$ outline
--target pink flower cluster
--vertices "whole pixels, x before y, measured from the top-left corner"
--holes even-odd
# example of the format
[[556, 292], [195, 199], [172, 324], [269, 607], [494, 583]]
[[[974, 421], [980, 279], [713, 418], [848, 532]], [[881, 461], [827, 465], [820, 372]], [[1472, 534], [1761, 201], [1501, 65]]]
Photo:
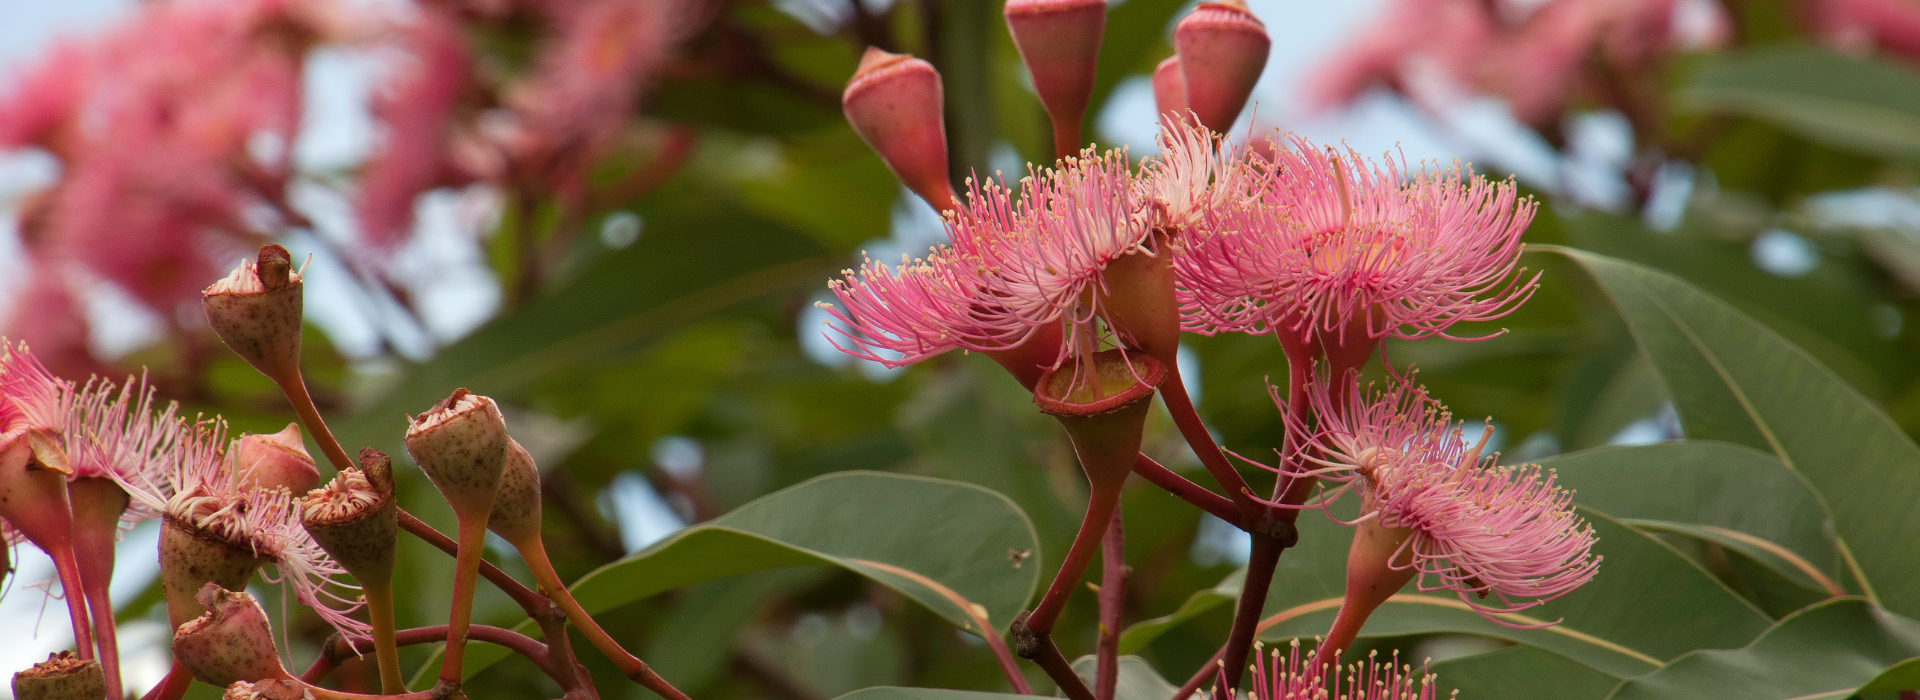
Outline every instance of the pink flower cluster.
[[1506, 96], [1519, 119], [1537, 125], [1552, 121], [1575, 90], [1603, 79], [1599, 69], [1638, 76], [1670, 51], [1713, 46], [1725, 41], [1729, 23], [1718, 3], [1702, 0], [1549, 0], [1540, 3], [1505, 0], [1393, 0], [1372, 25], [1320, 67], [1308, 88], [1310, 101], [1325, 107], [1349, 102], [1371, 86], [1383, 84], [1427, 102], [1467, 91]]
[[1410, 339], [1444, 334], [1453, 323], [1501, 318], [1530, 297], [1536, 279], [1515, 275], [1521, 238], [1538, 205], [1518, 197], [1513, 181], [1492, 183], [1463, 168], [1409, 173], [1391, 158], [1377, 167], [1354, 150], [1321, 149], [1302, 138], [1293, 137], [1268, 160], [1256, 160], [1267, 172], [1259, 206], [1218, 207], [1211, 222], [1183, 240], [1179, 266], [1185, 329], [1197, 333], [1284, 331], [1297, 336], [1337, 335], [1354, 323], [1371, 339], [1390, 335]]
[[[1291, 442], [1320, 479], [1344, 484], [1320, 502], [1324, 506], [1349, 488], [1361, 494], [1361, 520], [1374, 519], [1379, 527], [1408, 533], [1404, 544], [1389, 560], [1396, 569], [1410, 568], [1418, 572], [1416, 584], [1422, 591], [1449, 590], [1493, 622], [1515, 626], [1493, 615], [1524, 610], [1565, 595], [1593, 578], [1601, 561], [1590, 553], [1596, 539], [1591, 528], [1574, 512], [1571, 493], [1554, 485], [1554, 475], [1535, 466], [1495, 466], [1495, 456], [1482, 454], [1491, 426], [1471, 448], [1447, 409], [1408, 379], [1393, 379], [1384, 391], [1361, 391], [1350, 374], [1337, 386], [1323, 372], [1306, 393], [1318, 423], [1311, 429], [1295, 420], [1290, 426]], [[1498, 599], [1499, 605], [1484, 604], [1488, 594]]]
[[830, 285], [844, 309], [830, 308], [849, 353], [898, 367], [953, 349], [996, 351], [1018, 346], [1044, 325], [1059, 323], [1071, 347], [1106, 312], [1100, 299], [1113, 293], [1105, 271], [1115, 259], [1136, 252], [1169, 257], [1176, 277], [1181, 327], [1191, 332], [1279, 333], [1286, 338], [1357, 332], [1368, 343], [1387, 334], [1410, 339], [1444, 334], [1455, 323], [1500, 318], [1528, 299], [1537, 280], [1516, 273], [1520, 239], [1537, 208], [1510, 182], [1492, 183], [1462, 168], [1408, 173], [1395, 161], [1377, 167], [1355, 151], [1324, 150], [1299, 137], [1288, 138], [1268, 156], [1223, 145], [1205, 128], [1185, 121], [1167, 126], [1160, 137], [1163, 154], [1135, 173], [1122, 153], [1074, 158], [1020, 181], [1019, 193], [992, 182], [971, 187], [965, 204], [946, 218], [951, 244], [894, 268], [869, 262]]
[[[382, 145], [365, 167], [357, 209], [363, 240], [377, 248], [389, 248], [401, 242], [411, 227], [415, 198], [431, 189], [483, 181], [502, 186], [581, 197], [589, 167], [617, 141], [637, 107], [641, 91], [666, 59], [683, 21], [681, 3], [670, 0], [568, 0], [530, 3], [522, 7], [476, 2], [467, 7], [429, 6], [398, 34], [393, 44], [404, 65], [398, 76], [376, 96], [374, 110], [384, 129]], [[533, 69], [506, 80], [489, 82], [475, 72], [465, 33], [468, 27], [511, 17], [535, 17], [544, 28]]]
[[1397, 655], [1383, 664], [1372, 651], [1364, 662], [1355, 662], [1342, 670], [1338, 663], [1322, 664], [1310, 656], [1303, 659], [1298, 641], [1294, 640], [1286, 657], [1276, 648], [1264, 657], [1256, 646], [1248, 697], [1254, 700], [1435, 700], [1437, 696], [1436, 676], [1423, 669], [1417, 677], [1412, 666], [1400, 664]]
[[122, 387], [96, 378], [81, 387], [51, 374], [24, 345], [0, 341], [0, 448], [32, 430], [54, 436], [73, 470], [68, 479], [100, 478], [113, 480], [129, 493], [132, 503], [120, 518], [123, 527], [152, 518], [176, 519], [241, 544], [279, 567], [279, 576], [269, 581], [287, 581], [296, 598], [343, 632], [364, 636], [366, 625], [347, 616], [360, 602], [340, 593], [354, 588], [334, 580], [343, 572], [304, 530], [292, 495], [285, 489], [250, 489], [229, 463], [226, 430], [221, 420], [191, 422], [178, 417], [178, 405], [155, 406], [152, 389], [142, 380], [129, 379]]
[[285, 224], [284, 196], [301, 109], [301, 76], [308, 47], [349, 31], [347, 22], [313, 0], [237, 0], [230, 2], [146, 3], [99, 37], [59, 42], [0, 102], [0, 148], [39, 147], [60, 162], [60, 180], [25, 205], [21, 230], [33, 267], [32, 280], [9, 326], [43, 344], [60, 359], [83, 349], [84, 327], [70, 288], [75, 281], [99, 279], [111, 282], [168, 320], [181, 304], [196, 300], [202, 281], [217, 274], [216, 263]]
[[850, 270], [829, 285], [846, 310], [828, 306], [849, 353], [892, 366], [911, 364], [955, 348], [984, 352], [1012, 350], [1049, 325], [1060, 324], [1070, 341], [1061, 349], [1093, 347], [1096, 321], [1108, 314], [1099, 294], [1107, 289], [1102, 273], [1117, 258], [1137, 252], [1165, 254], [1151, 236], [1153, 229], [1126, 154], [1114, 150], [1100, 156], [1088, 151], [1053, 168], [1032, 173], [1013, 189], [1000, 182], [973, 183], [963, 204], [946, 218], [951, 244], [935, 248], [927, 257], [891, 267], [867, 261], [858, 272]]

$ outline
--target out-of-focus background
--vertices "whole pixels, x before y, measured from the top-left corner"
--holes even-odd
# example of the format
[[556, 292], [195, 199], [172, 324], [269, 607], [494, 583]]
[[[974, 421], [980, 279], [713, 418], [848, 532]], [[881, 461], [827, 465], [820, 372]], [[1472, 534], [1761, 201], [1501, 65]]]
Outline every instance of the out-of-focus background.
[[[865, 252], [880, 261], [918, 253], [944, 236], [933, 210], [900, 186], [840, 118], [837, 95], [867, 44], [928, 57], [943, 73], [955, 173], [1018, 175], [1047, 158], [1047, 124], [994, 3], [971, 0], [149, 0], [8, 1], [0, 9], [0, 334], [28, 342], [56, 371], [72, 378], [148, 371], [163, 396], [261, 433], [292, 420], [274, 387], [225, 350], [199, 317], [197, 292], [263, 242], [282, 242], [305, 264], [309, 380], [344, 442], [394, 451], [408, 414], [461, 385], [502, 399], [512, 431], [546, 467], [548, 543], [564, 576], [574, 577], [767, 493], [834, 470], [891, 470], [975, 482], [1010, 496], [1035, 522], [1048, 572], [1077, 524], [1085, 489], [1059, 433], [989, 361], [955, 354], [907, 371], [841, 355], [824, 336], [826, 281]], [[1920, 4], [1906, 0], [1249, 0], [1274, 40], [1268, 66], [1234, 137], [1277, 129], [1417, 164], [1465, 160], [1490, 177], [1512, 176], [1544, 203], [1528, 241], [1573, 244], [1680, 274], [1771, 326], [1886, 406], [1910, 433], [1920, 426], [1913, 291], [1920, 288], [1920, 203], [1910, 163], [1920, 150]], [[826, 698], [875, 684], [1002, 688], [985, 647], [894, 594], [842, 571], [785, 569], [712, 581], [617, 609], [605, 619], [671, 679], [698, 697]], [[1593, 445], [1668, 440], [1680, 429], [1649, 367], [1576, 282], [1550, 268], [1542, 292], [1487, 343], [1389, 343], [1460, 416], [1491, 415], [1494, 446], [1514, 462]], [[1245, 536], [1149, 487], [1128, 491], [1129, 622], [1167, 613], [1245, 561]], [[1112, 3], [1089, 133], [1102, 145], [1150, 157], [1157, 119], [1148, 78], [1190, 2], [1124, 0]], [[1213, 429], [1240, 454], [1269, 455], [1282, 430], [1263, 378], [1284, 375], [1284, 359], [1270, 338], [1190, 337], [1180, 364]], [[116, 585], [129, 684], [141, 690], [165, 673], [167, 632], [156, 586], [152, 523], [126, 533]], [[46, 558], [22, 546], [0, 610], [0, 672], [9, 674], [69, 644]], [[403, 560], [402, 625], [431, 623], [445, 608], [445, 565], [423, 549]], [[1168, 669], [1197, 667], [1228, 626], [1224, 607], [1175, 628], [1142, 652]], [[488, 670], [484, 686], [518, 698], [548, 691], [539, 675], [509, 662]], [[1092, 649], [1092, 597], [1076, 597], [1061, 628], [1069, 658]], [[1161, 416], [1150, 427], [1149, 452], [1183, 471], [1198, 468]], [[294, 609], [293, 656], [304, 664], [326, 630]], [[418, 479], [404, 486], [410, 510], [451, 521]], [[477, 620], [512, 619], [504, 597], [482, 594]], [[489, 555], [524, 575], [508, 546]], [[608, 696], [643, 692], [609, 679]]]

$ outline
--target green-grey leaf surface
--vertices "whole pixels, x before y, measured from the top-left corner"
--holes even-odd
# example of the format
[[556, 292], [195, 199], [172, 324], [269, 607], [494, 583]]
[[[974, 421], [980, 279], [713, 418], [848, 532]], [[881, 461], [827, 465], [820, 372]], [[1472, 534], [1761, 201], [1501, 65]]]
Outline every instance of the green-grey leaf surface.
[[934, 688], [921, 688], [886, 686], [876, 686], [859, 690], [839, 696], [836, 700], [1009, 700], [1036, 697], [1022, 695]]
[[[688, 528], [639, 552], [585, 575], [570, 588], [585, 611], [596, 614], [692, 583], [759, 570], [797, 566], [839, 566], [895, 590], [966, 631], [995, 635], [1025, 606], [1038, 583], [1040, 566], [1015, 567], [1007, 555], [1008, 550], [1038, 549], [1037, 536], [1023, 512], [1003, 495], [975, 485], [923, 477], [851, 470], [819, 477], [764, 497], [702, 525]], [[506, 656], [506, 651], [489, 645], [470, 648], [465, 673], [469, 677]], [[984, 609], [990, 627], [983, 630], [968, 611], [920, 577], [947, 588]]]
[[1610, 696], [1613, 700], [1675, 700], [1714, 697], [1759, 700], [1777, 700], [1848, 697], [1896, 664], [1920, 656], [1920, 623], [1891, 613], [1861, 598], [1842, 598], [1814, 605], [1785, 618], [1747, 647], [1735, 650], [1705, 650], [1688, 654], [1655, 673], [1627, 681]]
[[[1124, 655], [1117, 658], [1118, 669], [1114, 700], [1170, 700], [1178, 692], [1178, 686], [1165, 679], [1145, 660], [1137, 656]], [[1087, 655], [1075, 660], [1071, 666], [1091, 690], [1094, 686], [1097, 661], [1093, 655]]]
[[1572, 249], [1549, 248], [1569, 257], [1588, 271], [1620, 313], [1658, 373], [1689, 437], [1735, 442], [1769, 452], [1803, 476], [1819, 496], [1833, 520], [1843, 559], [1849, 553], [1868, 594], [1896, 613], [1920, 616], [1920, 557], [1915, 557], [1912, 537], [1920, 525], [1920, 448], [1876, 405], [1802, 351], [1746, 315], [1678, 278], [1643, 266]]
[[1443, 697], [1456, 690], [1462, 698], [1498, 700], [1601, 700], [1618, 685], [1619, 679], [1548, 651], [1528, 646], [1515, 646], [1504, 649], [1448, 659], [1429, 665]]
[[1243, 586], [1246, 571], [1243, 567], [1230, 574], [1213, 587], [1195, 592], [1172, 613], [1139, 622], [1125, 629], [1120, 636], [1118, 647], [1119, 653], [1126, 654], [1138, 651], [1167, 630], [1172, 628], [1205, 612], [1237, 601]]
[[1766, 549], [1713, 530], [1729, 530], [1770, 541], [1799, 556], [1830, 581], [1840, 579], [1843, 564], [1828, 532], [1827, 514], [1806, 480], [1767, 453], [1740, 445], [1710, 441], [1682, 441], [1647, 445], [1602, 447], [1559, 456], [1541, 463], [1554, 471], [1559, 484], [1574, 491], [1576, 501], [1642, 528], [1681, 533], [1731, 547], [1769, 566], [1796, 583], [1818, 590], [1824, 587], [1804, 571]]
[[1816, 141], [1877, 156], [1907, 160], [1920, 158], [1920, 79], [1909, 71], [1883, 62], [1851, 58], [1809, 47], [1771, 46], [1710, 58], [1675, 94], [1677, 104], [1683, 108], [1730, 112], [1769, 122]]
[[335, 434], [350, 451], [359, 446], [376, 446], [398, 456], [397, 445], [406, 428], [406, 414], [422, 412], [457, 387], [488, 395], [511, 393], [542, 377], [548, 369], [626, 348], [711, 313], [782, 288], [822, 280], [842, 260], [806, 238], [766, 221], [735, 214], [706, 216], [649, 234], [633, 245], [603, 257], [559, 289], [517, 311], [495, 319], [462, 340], [439, 351], [432, 360], [409, 369], [399, 383], [349, 419], [333, 424]]
[[[1733, 648], [1747, 643], [1767, 627], [1770, 619], [1691, 560], [1664, 543], [1590, 508], [1579, 509], [1599, 537], [1593, 551], [1604, 559], [1594, 580], [1563, 597], [1508, 620], [1514, 623], [1561, 620], [1558, 625], [1542, 629], [1517, 629], [1490, 622], [1451, 595], [1413, 594], [1412, 584], [1374, 613], [1360, 631], [1361, 637], [1380, 637], [1449, 632], [1487, 636], [1543, 649], [1619, 679], [1644, 674], [1687, 652], [1702, 648]], [[1300, 518], [1300, 544], [1284, 553], [1267, 606], [1269, 614], [1287, 609], [1296, 614], [1262, 633], [1261, 638], [1276, 641], [1325, 634], [1342, 596], [1345, 555], [1352, 540], [1352, 529], [1309, 514]]]

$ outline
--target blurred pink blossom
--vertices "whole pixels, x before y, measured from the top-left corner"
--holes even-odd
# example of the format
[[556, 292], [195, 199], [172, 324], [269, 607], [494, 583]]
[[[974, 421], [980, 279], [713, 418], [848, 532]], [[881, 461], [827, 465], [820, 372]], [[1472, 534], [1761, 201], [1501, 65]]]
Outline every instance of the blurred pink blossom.
[[1481, 92], [1507, 97], [1517, 117], [1535, 125], [1551, 123], [1582, 84], [1603, 80], [1602, 70], [1615, 76], [1641, 74], [1667, 53], [1715, 46], [1726, 40], [1727, 20], [1717, 4], [1704, 0], [1549, 0], [1543, 3], [1467, 0], [1393, 0], [1379, 21], [1321, 65], [1306, 86], [1310, 103], [1322, 109], [1350, 102], [1371, 86], [1382, 85], [1409, 95], [1433, 109], [1450, 96]]
[[398, 78], [374, 98], [373, 111], [385, 125], [382, 149], [363, 167], [357, 211], [363, 239], [378, 248], [388, 248], [398, 244], [411, 227], [415, 197], [438, 186], [459, 182], [447, 160], [452, 115], [471, 80], [470, 57], [458, 23], [442, 13], [427, 11], [402, 35], [409, 61]]
[[[23, 237], [35, 261], [72, 263], [93, 276], [114, 283], [167, 319], [176, 306], [197, 300], [199, 288], [219, 271], [213, 262], [254, 243], [263, 233], [261, 211], [271, 212], [282, 198], [301, 109], [301, 76], [305, 54], [314, 43], [342, 33], [347, 25], [316, 0], [236, 0], [228, 2], [146, 3], [96, 38], [63, 41], [0, 102], [0, 146], [41, 146], [61, 163], [61, 178], [45, 195], [45, 207], [22, 221]], [[31, 296], [58, 301], [63, 275], [37, 272]], [[64, 330], [32, 327], [36, 314], [16, 314], [15, 328], [31, 337]]]
[[1856, 51], [1875, 46], [1910, 58], [1920, 57], [1920, 3], [1909, 0], [1811, 0], [1804, 4], [1804, 11], [1817, 31], [1827, 43], [1842, 49]]

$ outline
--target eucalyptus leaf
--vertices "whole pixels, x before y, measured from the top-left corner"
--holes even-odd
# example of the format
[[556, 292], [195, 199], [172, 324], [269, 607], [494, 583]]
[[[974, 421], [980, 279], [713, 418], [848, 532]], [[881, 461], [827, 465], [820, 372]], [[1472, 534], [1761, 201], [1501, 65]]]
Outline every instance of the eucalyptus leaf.
[[656, 235], [647, 235], [631, 246], [603, 257], [553, 293], [492, 321], [459, 342], [440, 350], [430, 362], [410, 368], [396, 385], [347, 420], [334, 423], [334, 433], [348, 449], [371, 444], [399, 457], [408, 414], [421, 412], [456, 388], [465, 387], [479, 394], [498, 395], [519, 391], [554, 369], [632, 346], [731, 306], [780, 289], [821, 282], [841, 260], [813, 242], [778, 225], [727, 210], [679, 222]]
[[[998, 635], [1035, 592], [1041, 566], [1015, 566], [1007, 552], [1038, 549], [1035, 533], [1023, 512], [1004, 496], [978, 486], [930, 478], [873, 472], [849, 471], [823, 476], [766, 496], [702, 525], [688, 528], [650, 547], [586, 575], [570, 587], [587, 613], [602, 612], [692, 583], [761, 570], [797, 566], [838, 566], [892, 589], [958, 627], [978, 635]], [[475, 646], [468, 651], [465, 673], [468, 678], [507, 655], [500, 647]], [[521, 632], [533, 632], [530, 621], [520, 625]]]
[[1882, 62], [1851, 58], [1815, 48], [1794, 46], [1768, 46], [1711, 58], [1675, 92], [1676, 103], [1685, 109], [1728, 112], [1766, 121], [1819, 142], [1883, 157], [1906, 160], [1920, 158], [1920, 79], [1907, 70]]
[[[1784, 619], [1745, 648], [1734, 650], [1703, 650], [1686, 655], [1657, 672], [1625, 682], [1609, 697], [1613, 700], [1674, 700], [1708, 697], [1777, 700], [1848, 697], [1904, 660], [1920, 657], [1920, 622], [1901, 617], [1860, 598], [1843, 598], [1817, 604]], [[1890, 677], [1885, 690], [1902, 689], [1892, 687], [1907, 677]]]
[[[1387, 637], [1446, 632], [1485, 636], [1543, 649], [1618, 679], [1653, 672], [1671, 659], [1699, 648], [1732, 648], [1747, 643], [1767, 627], [1770, 619], [1695, 563], [1663, 542], [1584, 506], [1579, 511], [1593, 526], [1598, 539], [1594, 552], [1605, 558], [1594, 580], [1561, 598], [1518, 614], [1500, 616], [1508, 625], [1528, 625], [1558, 620], [1558, 624], [1540, 629], [1521, 629], [1491, 622], [1455, 596], [1415, 593], [1411, 585], [1375, 611], [1359, 633], [1363, 637]], [[1341, 601], [1345, 554], [1352, 540], [1352, 529], [1315, 517], [1300, 518], [1300, 544], [1283, 554], [1269, 602], [1268, 627], [1259, 636], [1273, 642], [1325, 634]]]
[[[1145, 660], [1137, 656], [1124, 655], [1117, 658], [1117, 680], [1113, 700], [1168, 700], [1174, 697], [1179, 687], [1165, 679]], [[1094, 656], [1088, 655], [1075, 660], [1071, 666], [1091, 690], [1094, 686], [1097, 660]]]
[[1603, 447], [1559, 456], [1541, 463], [1554, 470], [1559, 484], [1574, 491], [1577, 503], [1601, 510], [1641, 529], [1684, 534], [1735, 549], [1807, 588], [1832, 592], [1843, 568], [1829, 531], [1828, 517], [1818, 497], [1804, 479], [1767, 453], [1740, 445], [1709, 441], [1684, 441], [1648, 445]]
[[1618, 679], [1562, 656], [1535, 647], [1515, 646], [1504, 649], [1454, 658], [1434, 663], [1428, 667], [1444, 697], [1447, 692], [1458, 692], [1461, 697], [1506, 700], [1602, 700], [1620, 683]]
[[1216, 586], [1193, 593], [1180, 607], [1170, 614], [1142, 621], [1128, 627], [1120, 636], [1118, 647], [1119, 653], [1126, 654], [1138, 651], [1166, 631], [1206, 612], [1237, 601], [1243, 587], [1246, 570], [1243, 566], [1221, 580]]
[[1590, 274], [1618, 310], [1659, 375], [1689, 437], [1728, 441], [1767, 451], [1806, 478], [1832, 515], [1841, 555], [1868, 595], [1898, 614], [1920, 615], [1920, 558], [1913, 557], [1912, 533], [1920, 531], [1920, 467], [1920, 449], [1878, 407], [1800, 349], [1753, 319], [1682, 280], [1647, 267], [1578, 250], [1547, 247], [1574, 260]]

